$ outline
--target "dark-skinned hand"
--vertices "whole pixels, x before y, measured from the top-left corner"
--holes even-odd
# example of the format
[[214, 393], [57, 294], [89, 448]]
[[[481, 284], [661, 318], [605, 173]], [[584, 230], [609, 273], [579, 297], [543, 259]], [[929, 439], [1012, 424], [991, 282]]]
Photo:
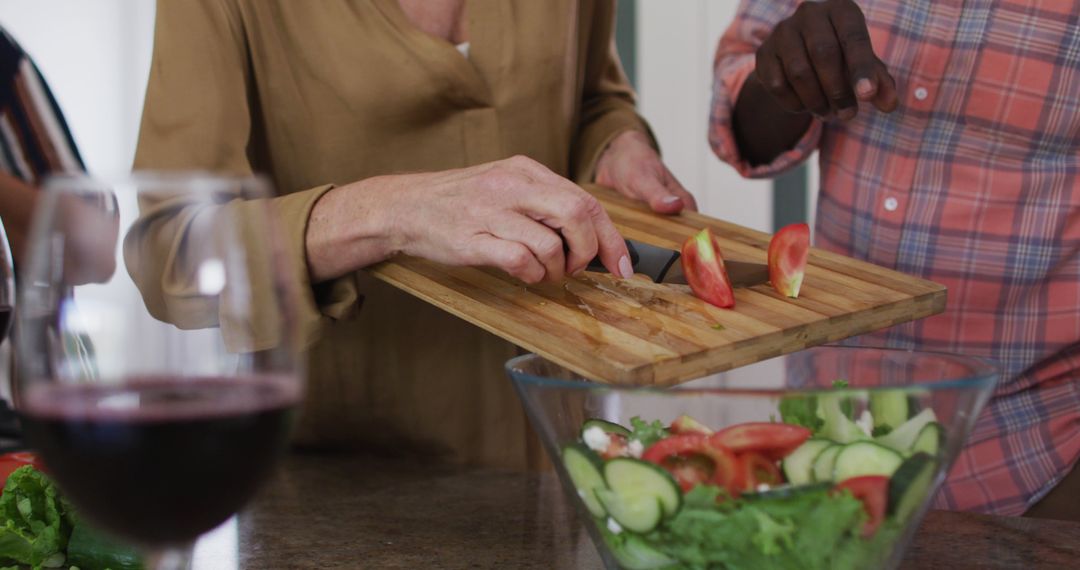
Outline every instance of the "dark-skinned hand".
[[895, 82], [885, 65], [874, 52], [863, 13], [854, 0], [826, 0], [801, 4], [792, 16], [778, 24], [756, 53], [756, 76], [773, 99], [784, 109], [793, 113], [809, 112], [819, 117], [849, 120], [858, 114], [858, 101], [870, 103], [881, 112], [892, 112], [899, 105]]

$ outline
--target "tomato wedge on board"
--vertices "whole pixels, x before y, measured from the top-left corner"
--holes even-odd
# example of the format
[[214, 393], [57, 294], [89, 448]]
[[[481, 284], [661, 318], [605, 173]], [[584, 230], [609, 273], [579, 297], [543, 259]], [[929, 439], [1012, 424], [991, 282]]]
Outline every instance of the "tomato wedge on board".
[[718, 242], [710, 230], [707, 228], [687, 239], [682, 248], [681, 257], [683, 273], [695, 296], [709, 303], [722, 308], [732, 308], [735, 303], [734, 293], [723, 261]]
[[766, 484], [770, 486], [776, 486], [783, 483], [783, 478], [775, 460], [769, 458], [762, 454], [754, 452], [749, 452], [739, 456], [739, 467], [744, 482], [744, 490], [753, 491], [761, 484]]
[[730, 426], [712, 435], [711, 440], [714, 444], [728, 449], [738, 454], [745, 452], [757, 452], [772, 460], [778, 460], [783, 458], [812, 436], [812, 432], [805, 427], [782, 423], [762, 422], [748, 422]]
[[771, 238], [768, 250], [768, 265], [770, 281], [775, 290], [781, 295], [792, 298], [797, 298], [803, 281], [808, 257], [810, 241], [810, 229], [806, 223], [798, 223], [786, 226], [780, 230]]
[[2, 489], [11, 473], [17, 469], [26, 465], [31, 465], [36, 469], [44, 471], [42, 462], [34, 452], [13, 452], [0, 455], [0, 489]]
[[669, 427], [669, 432], [673, 434], [691, 434], [695, 433], [709, 435], [715, 432], [692, 417], [684, 414], [676, 418]]
[[737, 459], [730, 450], [711, 444], [709, 436], [702, 434], [672, 435], [655, 443], [643, 452], [641, 459], [658, 465], [669, 471], [686, 491], [700, 483], [709, 482], [725, 488], [734, 493], [741, 489]]
[[885, 476], [875, 475], [850, 478], [838, 483], [835, 488], [839, 490], [848, 490], [857, 499], [861, 501], [869, 517], [862, 530], [862, 537], [868, 537], [873, 535], [882, 523], [886, 513], [889, 478]]

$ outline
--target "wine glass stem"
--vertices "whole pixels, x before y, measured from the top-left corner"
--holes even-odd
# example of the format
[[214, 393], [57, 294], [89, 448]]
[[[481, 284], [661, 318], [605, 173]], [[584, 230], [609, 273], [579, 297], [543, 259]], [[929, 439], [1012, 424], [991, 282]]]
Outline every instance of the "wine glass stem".
[[153, 550], [148, 552], [145, 557], [146, 567], [149, 570], [191, 570], [194, 547], [194, 544], [186, 546]]

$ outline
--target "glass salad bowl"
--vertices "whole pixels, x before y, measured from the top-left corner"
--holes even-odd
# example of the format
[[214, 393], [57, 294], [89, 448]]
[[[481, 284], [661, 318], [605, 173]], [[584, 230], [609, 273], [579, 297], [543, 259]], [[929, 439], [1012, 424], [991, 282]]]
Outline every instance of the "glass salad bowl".
[[607, 567], [633, 570], [679, 568], [706, 569], [753, 568], [832, 569], [895, 568], [997, 381], [999, 371], [981, 360], [946, 354], [851, 347], [821, 347], [671, 387], [622, 387], [592, 382], [532, 354], [511, 360], [506, 367], [571, 499], [577, 507]]

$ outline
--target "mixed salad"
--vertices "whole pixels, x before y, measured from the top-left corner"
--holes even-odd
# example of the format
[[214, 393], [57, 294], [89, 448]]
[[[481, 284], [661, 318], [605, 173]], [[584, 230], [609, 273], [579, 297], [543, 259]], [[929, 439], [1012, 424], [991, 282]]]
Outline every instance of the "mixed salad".
[[54, 568], [68, 570], [141, 570], [143, 566], [139, 556], [133, 549], [118, 544], [102, 536], [81, 520], [53, 483], [41, 469], [41, 463], [33, 453], [20, 452], [0, 455], [0, 474], [7, 474], [0, 500], [0, 570], [13, 570]]
[[632, 418], [627, 427], [597, 418], [583, 422], [579, 440], [562, 448], [562, 461], [575, 489], [621, 567], [633, 570], [680, 568], [702, 569], [769, 568], [827, 569], [876, 567], [887, 559], [906, 522], [924, 502], [934, 482], [945, 434], [930, 408], [915, 413], [906, 391], [884, 391], [871, 394], [859, 418], [852, 417], [857, 399], [850, 391], [784, 398], [780, 405], [781, 421], [741, 423], [716, 431], [684, 414], [668, 425]]

